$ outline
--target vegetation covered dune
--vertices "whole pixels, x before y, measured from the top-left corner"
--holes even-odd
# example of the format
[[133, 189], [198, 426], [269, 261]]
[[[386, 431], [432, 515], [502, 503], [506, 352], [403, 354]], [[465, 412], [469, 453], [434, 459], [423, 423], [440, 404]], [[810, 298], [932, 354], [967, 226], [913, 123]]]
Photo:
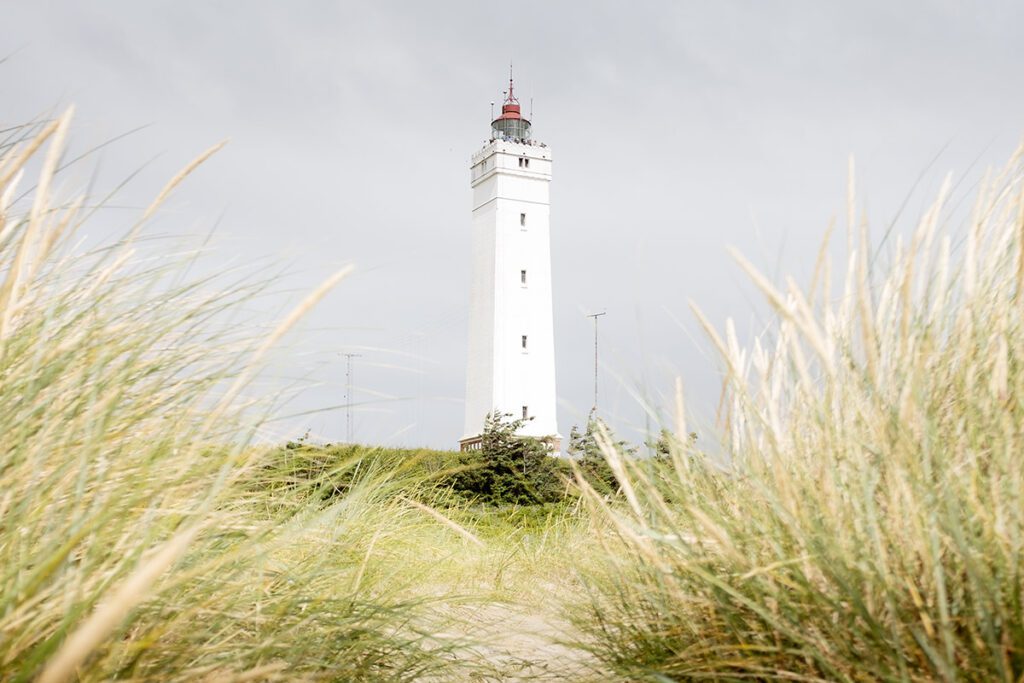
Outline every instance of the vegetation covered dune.
[[496, 420], [483, 456], [343, 447], [255, 448], [246, 442], [257, 423], [245, 390], [266, 351], [338, 278], [316, 291], [267, 339], [247, 339], [219, 322], [258, 287], [188, 279], [188, 264], [141, 259], [135, 233], [196, 163], [172, 180], [121, 241], [87, 254], [73, 249], [73, 233], [92, 213], [85, 200], [59, 198], [53, 192], [71, 116], [10, 129], [0, 144], [0, 568], [0, 680], [419, 680], [777, 678], [803, 680], [1020, 679], [1024, 672], [1022, 404], [1024, 393], [1024, 176], [1019, 159], [984, 184], [962, 243], [944, 235], [946, 190], [884, 269], [878, 266], [851, 209], [848, 259], [836, 279], [825, 248], [807, 293], [789, 282], [780, 290], [739, 259], [778, 312], [775, 328], [743, 350], [729, 324], [723, 336], [705, 324], [726, 371], [728, 410], [718, 453], [704, 453], [687, 433], [680, 392], [672, 436], [659, 441], [659, 458], [638, 458], [596, 422], [576, 446], [585, 457], [573, 464], [552, 461]]

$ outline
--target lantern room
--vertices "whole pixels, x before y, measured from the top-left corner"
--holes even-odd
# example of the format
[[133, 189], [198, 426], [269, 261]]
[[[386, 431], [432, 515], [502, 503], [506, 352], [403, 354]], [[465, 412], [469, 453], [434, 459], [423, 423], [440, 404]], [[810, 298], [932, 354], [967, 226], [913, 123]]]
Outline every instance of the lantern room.
[[514, 93], [514, 87], [513, 80], [510, 75], [509, 88], [502, 109], [502, 114], [491, 123], [493, 138], [514, 141], [528, 141], [531, 136], [531, 122], [522, 116], [520, 104]]

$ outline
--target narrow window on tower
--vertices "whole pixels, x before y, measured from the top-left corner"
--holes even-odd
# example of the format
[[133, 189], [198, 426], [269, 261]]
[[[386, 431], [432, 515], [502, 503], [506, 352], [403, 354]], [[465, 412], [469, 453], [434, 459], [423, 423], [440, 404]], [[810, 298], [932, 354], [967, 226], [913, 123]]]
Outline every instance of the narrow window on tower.
[[531, 161], [527, 158], [523, 160], [523, 165], [528, 168], [529, 166], [529, 161]]
[[526, 214], [521, 212], [520, 217], [520, 225], [523, 227], [527, 226], [526, 225]]
[[527, 271], [522, 269], [520, 273], [521, 277], [521, 285], [525, 287], [527, 284]]
[[522, 405], [522, 419], [526, 420], [527, 418], [528, 420], [528, 406], [524, 405], [523, 407]]
[[525, 350], [526, 352], [528, 345], [528, 339], [527, 335], [522, 335], [521, 338], [521, 346], [524, 352]]
[[524, 160], [523, 158], [519, 158], [518, 160], [518, 164], [521, 169], [524, 165]]

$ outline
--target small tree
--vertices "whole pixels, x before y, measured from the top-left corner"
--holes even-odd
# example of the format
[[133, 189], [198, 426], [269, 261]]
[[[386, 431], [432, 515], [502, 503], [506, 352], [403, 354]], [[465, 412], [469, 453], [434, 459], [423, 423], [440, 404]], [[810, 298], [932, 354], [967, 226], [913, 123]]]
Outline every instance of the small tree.
[[602, 493], [612, 493], [618, 490], [618, 484], [597, 441], [599, 425], [611, 436], [613, 445], [624, 456], [635, 456], [636, 448], [624, 440], [616, 441], [611, 430], [603, 420], [592, 410], [588, 417], [585, 432], [580, 432], [577, 426], [573, 426], [570, 432], [570, 439], [567, 451], [570, 457], [574, 458], [584, 477], [593, 488]]
[[[662, 428], [657, 439], [645, 442], [646, 446], [651, 449], [654, 457], [666, 459], [670, 458], [673, 445], [679, 445], [679, 438], [669, 430]], [[694, 446], [698, 440], [698, 436], [696, 432], [690, 432], [687, 436], [687, 442], [685, 446], [690, 447]]]
[[516, 504], [525, 505], [560, 501], [563, 496], [564, 488], [557, 462], [549, 455], [547, 445], [535, 438], [517, 434], [528, 420], [516, 419], [510, 413], [492, 413], [487, 415], [481, 440], [481, 450], [473, 454], [482, 460], [479, 467], [473, 467], [455, 476], [455, 488], [474, 495], [483, 501], [495, 504]]

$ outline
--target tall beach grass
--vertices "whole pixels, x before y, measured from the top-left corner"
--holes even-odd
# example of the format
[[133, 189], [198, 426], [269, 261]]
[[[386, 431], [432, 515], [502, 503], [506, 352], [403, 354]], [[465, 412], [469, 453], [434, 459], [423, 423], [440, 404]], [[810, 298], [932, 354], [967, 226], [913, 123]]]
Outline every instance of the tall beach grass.
[[626, 503], [614, 507], [591, 495], [591, 508], [614, 524], [617, 532], [608, 541], [604, 570], [591, 574], [591, 599], [576, 614], [586, 645], [608, 668], [633, 681], [699, 678], [817, 680], [1020, 680], [1024, 672], [1024, 173], [1019, 152], [1004, 171], [990, 174], [981, 186], [962, 240], [948, 233], [949, 182], [908, 239], [898, 241], [889, 265], [872, 267], [866, 228], [857, 214], [851, 186], [847, 260], [834, 268], [824, 247], [810, 288], [773, 284], [737, 253], [737, 259], [777, 312], [773, 329], [744, 349], [730, 320], [721, 334], [694, 308], [719, 353], [726, 377], [725, 454], [708, 455], [688, 441], [680, 389], [671, 462], [662, 467], [622, 458], [606, 438], [605, 453], [617, 473]]
[[219, 146], [208, 150], [175, 176], [119, 242], [85, 253], [76, 248], [75, 231], [94, 216], [84, 197], [60, 197], [56, 189], [72, 118], [71, 111], [55, 120], [11, 129], [0, 146], [0, 625], [0, 679], [273, 680], [277, 679], [410, 680], [446, 666], [445, 647], [417, 626], [420, 605], [401, 592], [418, 569], [394, 564], [388, 550], [438, 524], [408, 502], [386, 471], [361, 474], [343, 499], [329, 502], [291, 490], [292, 502], [283, 506], [271, 481], [263, 489], [245, 486], [268, 453], [246, 443], [257, 422], [245, 392], [264, 355], [296, 319], [341, 277], [332, 277], [299, 306], [268, 339], [237, 333], [218, 322], [250, 296], [256, 285], [225, 286], [187, 276], [188, 260], [141, 258], [135, 237], [167, 196]]

